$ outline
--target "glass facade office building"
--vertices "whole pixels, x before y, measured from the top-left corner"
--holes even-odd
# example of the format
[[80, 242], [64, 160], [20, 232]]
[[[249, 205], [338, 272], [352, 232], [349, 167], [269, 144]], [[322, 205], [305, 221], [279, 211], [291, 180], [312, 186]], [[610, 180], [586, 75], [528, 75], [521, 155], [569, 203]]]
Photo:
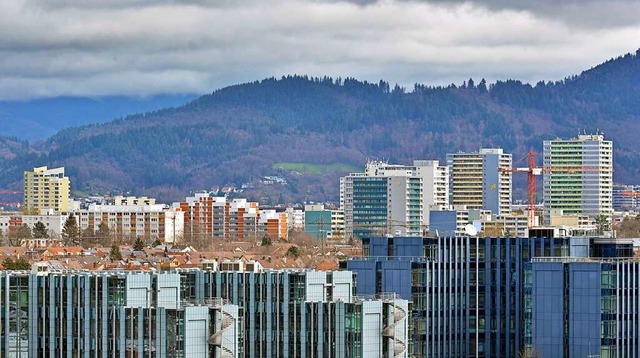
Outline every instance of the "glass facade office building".
[[67, 272], [40, 274], [7, 271], [0, 273], [0, 305], [1, 309], [0, 348], [4, 357], [200, 357], [238, 357], [237, 343], [241, 341], [238, 328], [238, 307], [221, 300], [185, 300], [180, 297], [180, 277], [176, 274], [153, 274], [138, 272]]
[[411, 301], [412, 344], [409, 353], [416, 357], [514, 357], [524, 349], [523, 309], [525, 265], [530, 262], [532, 257], [588, 257], [590, 248], [588, 238], [495, 238], [483, 237], [473, 238], [461, 236], [457, 237], [423, 238], [413, 237], [372, 237], [363, 239], [364, 259], [351, 259], [342, 263], [341, 267], [357, 273], [357, 294], [372, 294], [380, 292], [396, 292], [401, 297]]
[[393, 295], [356, 296], [354, 274], [346, 271], [328, 272], [301, 270], [270, 271], [243, 264], [230, 264], [234, 271], [192, 269], [158, 273], [115, 271], [110, 272], [68, 271], [35, 273], [16, 271], [0, 272], [0, 348], [3, 357], [177, 357], [345, 357], [364, 358], [387, 357], [408, 358], [410, 310], [408, 300]]
[[420, 176], [403, 173], [375, 176], [353, 175], [342, 177], [341, 182], [342, 207], [345, 217], [345, 235], [350, 238], [355, 237], [359, 238], [375, 235], [387, 235], [420, 236], [424, 225], [423, 180]]
[[238, 306], [243, 315], [242, 350], [246, 357], [400, 357], [408, 357], [409, 300], [399, 298], [395, 295], [379, 295], [359, 296], [355, 294], [354, 273], [347, 271], [272, 270], [244, 271], [225, 271], [179, 270], [186, 297], [197, 300], [209, 297], [220, 297]]
[[585, 259], [562, 258], [550, 259], [535, 259], [527, 266], [525, 282], [525, 346], [528, 354], [537, 354], [543, 357], [638, 357], [640, 353], [640, 320], [638, 316], [640, 309], [640, 301], [638, 297], [640, 264], [637, 260]]

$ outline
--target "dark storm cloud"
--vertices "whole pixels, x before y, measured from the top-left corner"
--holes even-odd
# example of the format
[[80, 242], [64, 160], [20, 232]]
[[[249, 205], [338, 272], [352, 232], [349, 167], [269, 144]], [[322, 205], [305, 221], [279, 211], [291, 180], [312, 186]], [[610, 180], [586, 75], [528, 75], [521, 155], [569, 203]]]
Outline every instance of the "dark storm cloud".
[[[283, 74], [302, 73], [317, 76], [352, 76], [374, 81], [382, 78], [409, 86], [416, 82], [431, 84], [459, 83], [468, 78], [518, 78], [529, 81], [560, 79], [616, 55], [635, 50], [639, 46], [640, 30], [636, 19], [628, 20], [640, 11], [628, 11], [615, 22], [611, 14], [628, 5], [628, 10], [635, 10], [635, 3], [585, 1], [561, 2], [557, 5], [545, 0], [532, 7], [524, 1], [478, 0], [473, 2], [439, 1], [413, 1], [249, 0], [245, 1], [195, 0], [178, 1], [122, 0], [0, 0], [0, 99], [44, 97], [62, 95], [151, 94], [174, 92], [208, 92], [217, 87]], [[579, 13], [568, 10], [585, 3]], [[596, 14], [602, 18], [599, 22], [591, 18]]]

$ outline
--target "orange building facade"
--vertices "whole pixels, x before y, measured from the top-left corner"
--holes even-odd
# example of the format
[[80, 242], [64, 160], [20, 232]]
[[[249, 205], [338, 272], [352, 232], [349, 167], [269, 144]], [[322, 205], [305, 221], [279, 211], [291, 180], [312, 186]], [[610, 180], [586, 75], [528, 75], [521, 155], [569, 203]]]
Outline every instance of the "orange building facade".
[[176, 208], [180, 208], [185, 214], [184, 237], [188, 240], [204, 239], [234, 241], [260, 241], [265, 235], [274, 239], [281, 238], [287, 238], [287, 217], [285, 213], [276, 213], [271, 210], [261, 211], [257, 202], [252, 202], [245, 199], [228, 199], [224, 197], [214, 197], [207, 193], [197, 193], [192, 197], [187, 197], [185, 201], [172, 204]]

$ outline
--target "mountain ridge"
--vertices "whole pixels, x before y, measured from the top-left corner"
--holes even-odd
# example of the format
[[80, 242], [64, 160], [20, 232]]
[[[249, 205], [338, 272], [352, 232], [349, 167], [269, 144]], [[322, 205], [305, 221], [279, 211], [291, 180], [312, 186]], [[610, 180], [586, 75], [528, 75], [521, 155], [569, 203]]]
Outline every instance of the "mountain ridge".
[[[533, 147], [540, 154], [543, 140], [559, 137], [574, 137], [581, 131], [604, 131], [607, 138], [615, 141], [616, 181], [640, 182], [639, 136], [640, 94], [640, 50], [605, 62], [581, 73], [556, 82], [539, 82], [533, 85], [514, 80], [499, 81], [489, 85], [483, 80], [476, 83], [471, 79], [460, 86], [431, 87], [418, 84], [410, 91], [383, 81], [372, 83], [351, 78], [320, 78], [293, 75], [225, 87], [191, 101], [180, 107], [124, 117], [114, 121], [62, 130], [43, 143], [0, 161], [0, 185], [15, 186], [22, 176], [20, 171], [37, 165], [66, 166], [76, 188], [84, 190], [118, 190], [158, 196], [162, 200], [178, 200], [190, 191], [226, 184], [250, 184], [246, 195], [267, 203], [304, 201], [337, 201], [339, 169], [321, 173], [301, 173], [275, 168], [274, 164], [283, 162], [320, 164], [332, 168], [364, 165], [367, 158], [383, 158], [400, 163], [408, 163], [413, 159], [444, 159], [445, 153], [498, 146], [514, 154], [515, 161]], [[288, 180], [286, 185], [262, 185], [260, 177], [277, 174]]]
[[17, 101], [0, 101], [0, 120], [4, 124], [0, 130], [0, 134], [10, 137], [14, 137], [30, 141], [44, 140], [63, 129], [75, 126], [97, 124], [134, 113], [147, 112], [163, 108], [180, 106], [195, 98], [195, 95], [186, 94], [178, 95], [160, 95], [144, 97], [110, 96], [90, 97], [72, 97], [68, 96]]

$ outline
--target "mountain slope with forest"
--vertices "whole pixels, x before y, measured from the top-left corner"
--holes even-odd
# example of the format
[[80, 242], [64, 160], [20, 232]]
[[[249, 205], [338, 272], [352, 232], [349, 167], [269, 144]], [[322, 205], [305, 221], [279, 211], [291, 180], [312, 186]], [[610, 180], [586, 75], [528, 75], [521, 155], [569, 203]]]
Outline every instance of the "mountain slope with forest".
[[194, 95], [183, 94], [181, 95], [163, 95], [144, 97], [107, 96], [93, 98], [73, 97], [61, 97], [27, 100], [29, 101], [0, 101], [0, 124], [0, 135], [20, 138], [30, 141], [43, 140], [66, 128], [74, 126], [103, 123], [116, 118], [136, 113], [142, 113], [163, 108], [180, 106], [198, 97]]
[[[362, 167], [368, 158], [387, 159], [393, 162], [408, 163], [414, 159], [444, 159], [446, 153], [497, 146], [513, 153], [515, 161], [531, 148], [541, 154], [542, 140], [560, 137], [574, 137], [583, 130], [587, 132], [603, 131], [607, 139], [615, 140], [615, 181], [640, 183], [640, 144], [637, 140], [640, 134], [640, 50], [606, 62], [582, 73], [559, 81], [532, 85], [513, 80], [502, 81], [489, 85], [482, 81], [468, 80], [461, 86], [431, 87], [417, 84], [409, 90], [383, 82], [369, 83], [353, 79], [309, 78], [305, 76], [287, 76], [227, 87], [201, 97], [181, 107], [132, 116], [102, 124], [65, 129], [31, 150], [16, 151], [15, 158], [0, 161], [0, 185], [9, 186], [18, 184], [23, 170], [39, 165], [66, 166], [75, 188], [83, 190], [129, 190], [138, 194], [156, 195], [165, 200], [179, 199], [192, 190], [209, 188], [215, 185], [253, 183], [258, 187], [248, 195], [269, 202], [308, 200], [338, 200], [338, 177], [345, 173], [339, 168]], [[331, 170], [310, 173], [287, 170], [289, 166], [278, 163], [310, 163]], [[275, 175], [286, 178], [286, 184], [259, 185], [258, 178]]]

